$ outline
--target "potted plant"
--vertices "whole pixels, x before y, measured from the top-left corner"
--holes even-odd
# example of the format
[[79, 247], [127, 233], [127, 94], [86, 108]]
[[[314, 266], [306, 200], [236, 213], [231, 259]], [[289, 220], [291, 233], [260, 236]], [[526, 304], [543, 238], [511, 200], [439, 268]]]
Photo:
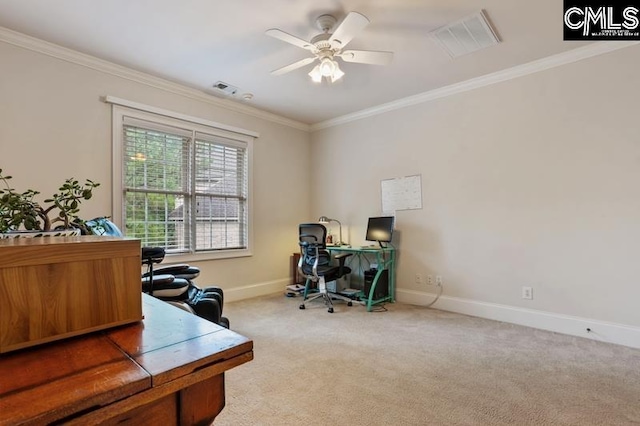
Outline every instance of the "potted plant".
[[[91, 199], [93, 189], [101, 185], [88, 179], [83, 184], [73, 178], [67, 179], [57, 192], [41, 204], [34, 199], [40, 192], [30, 189], [20, 193], [10, 186], [9, 181], [13, 177], [4, 175], [0, 168], [0, 180], [4, 187], [0, 187], [0, 233], [11, 236], [18, 236], [26, 232], [41, 234], [47, 232], [74, 229], [83, 223], [78, 214], [81, 201]], [[54, 233], [60, 235], [60, 232]]]

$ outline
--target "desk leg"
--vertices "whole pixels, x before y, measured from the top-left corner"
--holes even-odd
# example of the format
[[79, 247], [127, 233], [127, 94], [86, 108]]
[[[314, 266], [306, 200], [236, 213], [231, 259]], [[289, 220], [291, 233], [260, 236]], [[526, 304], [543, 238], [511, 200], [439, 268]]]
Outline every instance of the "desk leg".
[[395, 250], [390, 253], [389, 274], [389, 294], [390, 300], [393, 304], [395, 301], [395, 274], [396, 264], [395, 266], [396, 258], [395, 260], [396, 254]]
[[[389, 261], [387, 261], [382, 250], [376, 254], [376, 261], [378, 265], [378, 270], [375, 276], [370, 289], [367, 299], [366, 307], [369, 313], [372, 309], [372, 305], [386, 301], [395, 302], [395, 251], [391, 251], [389, 254]], [[380, 299], [375, 299], [375, 290], [379, 282], [381, 276], [386, 269], [387, 273], [387, 296]]]
[[[375, 297], [376, 293], [376, 289], [379, 283], [381, 277], [385, 271], [381, 262], [380, 267], [376, 273], [374, 278], [371, 284], [371, 287], [367, 296], [367, 310], [369, 313], [372, 309], [372, 306], [383, 301], [388, 300], [389, 295], [381, 299], [376, 299]], [[387, 269], [387, 293], [389, 290], [389, 272]]]

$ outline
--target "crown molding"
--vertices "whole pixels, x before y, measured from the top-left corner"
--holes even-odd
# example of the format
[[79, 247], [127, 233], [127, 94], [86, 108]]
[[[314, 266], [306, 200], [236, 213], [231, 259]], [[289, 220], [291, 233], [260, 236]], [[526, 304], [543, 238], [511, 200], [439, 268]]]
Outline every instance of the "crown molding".
[[595, 42], [585, 46], [496, 72], [373, 107], [310, 125], [229, 100], [222, 99], [193, 88], [119, 65], [11, 30], [0, 27], [0, 41], [40, 53], [101, 72], [143, 84], [172, 93], [268, 121], [304, 131], [311, 132], [344, 124], [380, 114], [442, 98], [550, 69], [640, 44], [638, 41]]
[[615, 42], [598, 42], [547, 57], [524, 64], [433, 90], [352, 113], [314, 124], [309, 127], [311, 132], [344, 124], [354, 121], [445, 97], [528, 75], [568, 64], [639, 44], [640, 42], [636, 41], [625, 42], [620, 40]]
[[193, 88], [145, 73], [133, 70], [129, 68], [79, 52], [5, 28], [0, 27], [0, 41], [43, 54], [101, 72], [132, 81], [185, 97], [217, 106], [236, 112], [308, 132], [311, 127], [307, 124], [303, 123], [230, 100], [222, 99]]

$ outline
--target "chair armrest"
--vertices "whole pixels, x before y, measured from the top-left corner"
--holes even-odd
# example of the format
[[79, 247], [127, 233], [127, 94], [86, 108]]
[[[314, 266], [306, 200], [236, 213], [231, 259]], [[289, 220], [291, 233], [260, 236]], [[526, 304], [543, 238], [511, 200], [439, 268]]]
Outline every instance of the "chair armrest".
[[335, 255], [334, 258], [339, 260], [342, 261], [341, 259], [348, 257], [353, 255], [353, 253], [340, 253], [342, 254]]
[[333, 257], [339, 261], [339, 267], [338, 274], [341, 278], [344, 274], [343, 273], [343, 268], [345, 264], [346, 258], [353, 255], [353, 253], [343, 253], [336, 255]]

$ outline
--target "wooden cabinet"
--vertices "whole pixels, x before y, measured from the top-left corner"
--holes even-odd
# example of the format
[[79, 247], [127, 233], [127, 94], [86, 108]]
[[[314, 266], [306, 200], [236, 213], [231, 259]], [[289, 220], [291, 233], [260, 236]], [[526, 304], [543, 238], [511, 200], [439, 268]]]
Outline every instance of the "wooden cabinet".
[[74, 425], [101, 424], [108, 425], [125, 423], [129, 425], [199, 425], [210, 424], [225, 405], [224, 372], [253, 359], [253, 342], [245, 337], [147, 295], [143, 295], [144, 320], [136, 323], [0, 355], [0, 425], [24, 424], [29, 425], [57, 424]]
[[0, 353], [6, 352], [138, 321], [142, 318], [140, 241], [135, 239], [89, 236], [74, 237], [0, 239]]

